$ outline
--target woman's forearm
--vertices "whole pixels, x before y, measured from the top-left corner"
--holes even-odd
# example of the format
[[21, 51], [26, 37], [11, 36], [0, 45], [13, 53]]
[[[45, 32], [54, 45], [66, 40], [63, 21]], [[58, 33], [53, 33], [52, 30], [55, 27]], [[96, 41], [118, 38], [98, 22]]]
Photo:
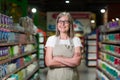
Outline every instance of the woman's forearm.
[[74, 64], [67, 62], [63, 60], [63, 57], [54, 57], [55, 60], [58, 61], [58, 62], [70, 67], [73, 67]]
[[46, 49], [45, 60], [46, 66], [51, 67], [61, 67], [65, 66], [63, 63], [56, 61], [52, 55], [52, 47], [47, 47]]
[[57, 57], [53, 56], [52, 55], [52, 48], [50, 47], [48, 47], [46, 51], [45, 60], [46, 65], [50, 67], [63, 67], [67, 66], [72, 67], [78, 66], [80, 63], [81, 57], [80, 48], [78, 47], [79, 48], [75, 48], [75, 52], [73, 57], [69, 58], [61, 56], [55, 56]]
[[77, 66], [81, 63], [80, 62], [81, 57], [79, 56], [75, 56], [71, 58], [69, 58], [58, 56], [59, 57], [54, 57], [51, 59], [46, 59], [49, 60], [45, 63], [48, 63], [46, 65], [50, 67], [64, 67], [66, 66], [73, 67]]
[[54, 59], [52, 59], [52, 61], [51, 59], [47, 65], [46, 63], [47, 66], [52, 67], [65, 67], [66, 65]]
[[74, 67], [79, 65], [80, 64], [81, 56], [75, 56], [71, 58], [61, 57], [55, 57], [56, 61], [58, 61], [66, 65], [67, 66]]
[[45, 57], [45, 60], [46, 66], [51, 67], [62, 67], [66, 66], [62, 63], [58, 61], [53, 58], [49, 59], [49, 58], [46, 59]]

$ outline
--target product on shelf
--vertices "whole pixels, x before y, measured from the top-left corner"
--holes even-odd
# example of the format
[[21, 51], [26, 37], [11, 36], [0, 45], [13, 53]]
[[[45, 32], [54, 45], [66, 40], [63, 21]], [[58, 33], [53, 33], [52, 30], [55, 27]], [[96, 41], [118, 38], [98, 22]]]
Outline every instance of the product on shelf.
[[[35, 44], [36, 43], [36, 39], [33, 28], [33, 23], [31, 19], [26, 17], [27, 21], [25, 19], [24, 26], [18, 23], [13, 23], [13, 19], [6, 15], [0, 13], [0, 80], [30, 80], [30, 79], [34, 74], [35, 73], [39, 71], [39, 68], [37, 54], [37, 48]], [[25, 31], [25, 27], [27, 27], [27, 31]], [[29, 69], [28, 67], [29, 65]], [[25, 23], [26, 22], [28, 23]]]
[[[100, 27], [97, 33], [98, 37], [97, 35], [98, 40], [97, 44], [99, 44], [101, 45], [98, 45], [97, 50], [98, 48], [98, 56], [97, 65], [98, 63], [97, 68], [97, 78], [101, 80], [103, 78], [105, 80], [120, 80], [120, 41], [119, 43], [120, 37], [120, 25], [119, 23], [120, 21], [116, 21], [112, 22], [108, 22], [107, 25], [104, 25], [100, 26]], [[103, 26], [104, 28], [106, 30], [103, 30]], [[106, 77], [108, 78], [105, 78]]]
[[86, 49], [85, 47], [86, 59], [86, 65], [89, 67], [95, 67], [97, 64], [96, 59], [97, 61], [97, 43], [96, 36], [97, 38], [96, 31], [94, 31], [90, 33], [85, 36], [85, 43], [86, 47], [85, 45]]

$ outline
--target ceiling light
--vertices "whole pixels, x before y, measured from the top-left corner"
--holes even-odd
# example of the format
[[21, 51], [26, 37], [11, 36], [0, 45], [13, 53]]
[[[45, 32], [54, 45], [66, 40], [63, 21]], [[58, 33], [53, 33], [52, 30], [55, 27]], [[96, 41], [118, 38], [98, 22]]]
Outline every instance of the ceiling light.
[[68, 0], [66, 0], [65, 3], [67, 3], [67, 4], [71, 2]]
[[37, 11], [37, 9], [36, 8], [32, 8], [31, 12], [32, 10], [32, 13], [36, 13]]
[[112, 22], [115, 22], [115, 19], [112, 19]]
[[91, 23], [95, 23], [95, 20], [91, 20]]
[[101, 9], [100, 11], [101, 13], [105, 13], [105, 9]]
[[119, 18], [116, 18], [116, 21], [119, 21]]

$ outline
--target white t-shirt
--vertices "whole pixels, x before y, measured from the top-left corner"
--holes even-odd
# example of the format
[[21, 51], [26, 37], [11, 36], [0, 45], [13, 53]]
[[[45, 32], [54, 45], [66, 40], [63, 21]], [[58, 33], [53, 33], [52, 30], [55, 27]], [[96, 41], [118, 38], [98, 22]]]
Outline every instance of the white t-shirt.
[[[55, 35], [53, 36], [48, 37], [45, 47], [49, 46], [50, 47], [54, 47], [56, 43], [57, 37]], [[73, 43], [75, 47], [79, 47], [78, 46], [82, 47], [81, 41], [80, 38], [76, 37], [73, 38]], [[70, 45], [70, 43], [69, 39], [65, 40], [60, 39], [59, 44], [65, 44]]]

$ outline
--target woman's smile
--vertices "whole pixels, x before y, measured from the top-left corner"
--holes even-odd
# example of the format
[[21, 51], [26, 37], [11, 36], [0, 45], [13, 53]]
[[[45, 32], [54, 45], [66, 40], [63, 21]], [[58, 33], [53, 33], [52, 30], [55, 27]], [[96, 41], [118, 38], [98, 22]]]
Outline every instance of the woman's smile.
[[62, 31], [67, 32], [69, 29], [69, 21], [67, 16], [65, 16], [61, 17], [58, 21], [58, 27], [59, 31], [61, 31], [64, 32]]

